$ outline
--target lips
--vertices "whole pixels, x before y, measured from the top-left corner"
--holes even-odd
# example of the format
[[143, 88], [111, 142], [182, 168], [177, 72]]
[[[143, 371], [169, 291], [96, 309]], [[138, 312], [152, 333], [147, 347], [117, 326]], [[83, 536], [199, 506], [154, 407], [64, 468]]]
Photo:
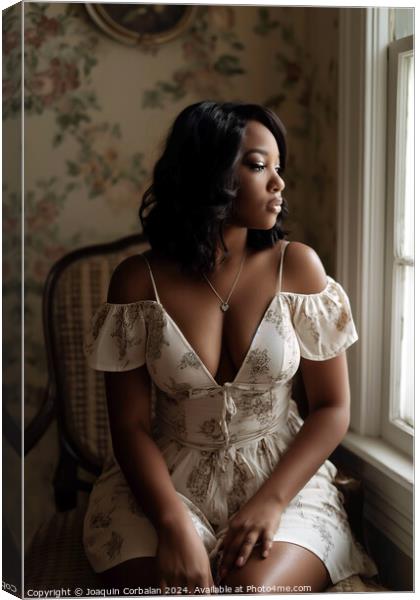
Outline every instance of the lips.
[[268, 209], [273, 210], [280, 210], [283, 202], [283, 200], [278, 198], [276, 198], [271, 200], [270, 200], [267, 205]]

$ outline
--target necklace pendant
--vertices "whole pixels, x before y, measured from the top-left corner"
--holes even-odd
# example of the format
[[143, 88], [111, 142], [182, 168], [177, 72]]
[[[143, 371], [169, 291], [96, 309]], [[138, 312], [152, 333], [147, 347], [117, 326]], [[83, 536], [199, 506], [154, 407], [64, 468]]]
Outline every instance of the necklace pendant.
[[229, 305], [225, 302], [224, 302], [220, 305], [220, 309], [224, 312], [225, 312], [229, 309]]

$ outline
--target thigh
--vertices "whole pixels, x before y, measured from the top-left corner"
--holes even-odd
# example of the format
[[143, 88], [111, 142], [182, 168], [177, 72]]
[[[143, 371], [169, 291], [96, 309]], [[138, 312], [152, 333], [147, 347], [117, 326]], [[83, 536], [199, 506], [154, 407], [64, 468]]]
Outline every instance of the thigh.
[[331, 585], [331, 580], [324, 564], [317, 555], [303, 547], [289, 542], [274, 542], [268, 558], [262, 558], [260, 548], [254, 549], [246, 564], [242, 567], [236, 567], [220, 582], [233, 588], [242, 586], [244, 593], [264, 593], [264, 587], [268, 592], [281, 593], [277, 586], [308, 586], [308, 590], [296, 589], [296, 593], [309, 592], [321, 592]]
[[142, 557], [128, 560], [98, 574], [106, 588], [118, 588], [121, 592], [117, 595], [123, 595], [123, 588], [132, 588], [130, 589], [140, 588], [144, 589], [149, 587], [158, 588], [158, 580], [155, 557]]

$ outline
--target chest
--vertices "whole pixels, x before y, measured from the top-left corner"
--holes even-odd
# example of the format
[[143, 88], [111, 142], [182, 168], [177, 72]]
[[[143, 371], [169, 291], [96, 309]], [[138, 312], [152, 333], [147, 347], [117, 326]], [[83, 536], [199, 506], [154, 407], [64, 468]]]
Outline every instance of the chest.
[[[173, 396], [184, 393], [193, 388], [211, 386], [222, 386], [226, 383], [254, 383], [267, 385], [280, 380], [289, 381], [298, 368], [300, 359], [299, 348], [287, 302], [284, 297], [276, 295], [270, 301], [249, 339], [245, 340], [225, 330], [215, 331], [209, 328], [203, 330], [210, 338], [207, 345], [200, 346], [201, 354], [179, 325], [161, 305], [152, 303], [148, 317], [148, 340], [147, 361], [149, 369], [157, 385]], [[244, 345], [243, 356], [239, 356], [234, 352], [239, 345], [238, 338]], [[212, 371], [210, 362], [213, 358], [217, 362]], [[199, 345], [202, 337], [191, 337]], [[215, 343], [220, 344], [215, 349]]]
[[[227, 266], [209, 276], [210, 283], [203, 277], [199, 277], [194, 281], [173, 270], [170, 265], [157, 263], [154, 269], [155, 278], [162, 308], [162, 317], [167, 323], [167, 328], [182, 340], [184, 347], [190, 351], [190, 355], [204, 368], [210, 378], [219, 384], [235, 379], [253, 348], [254, 342], [268, 313], [274, 304], [275, 295], [279, 290], [279, 247], [250, 255], [240, 273], [240, 277], [236, 278], [236, 268]], [[228, 311], [221, 310], [222, 301], [227, 301], [229, 306]]]

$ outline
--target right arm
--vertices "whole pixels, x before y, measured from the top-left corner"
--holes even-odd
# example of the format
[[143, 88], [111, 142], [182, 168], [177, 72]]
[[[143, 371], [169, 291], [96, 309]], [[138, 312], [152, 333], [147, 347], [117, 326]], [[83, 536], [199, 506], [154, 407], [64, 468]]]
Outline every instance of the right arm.
[[[212, 585], [212, 581], [208, 558], [203, 544], [196, 531], [186, 506], [177, 494], [164, 459], [152, 436], [151, 411], [151, 382], [146, 365], [127, 371], [105, 373], [105, 384], [109, 422], [114, 454], [135, 498], [156, 529], [158, 540], [158, 565], [161, 572], [161, 585], [196, 585], [207, 586]], [[124, 304], [147, 298], [149, 292], [147, 288], [148, 274], [142, 257], [131, 257], [119, 265], [113, 274], [108, 293], [108, 303]]]

